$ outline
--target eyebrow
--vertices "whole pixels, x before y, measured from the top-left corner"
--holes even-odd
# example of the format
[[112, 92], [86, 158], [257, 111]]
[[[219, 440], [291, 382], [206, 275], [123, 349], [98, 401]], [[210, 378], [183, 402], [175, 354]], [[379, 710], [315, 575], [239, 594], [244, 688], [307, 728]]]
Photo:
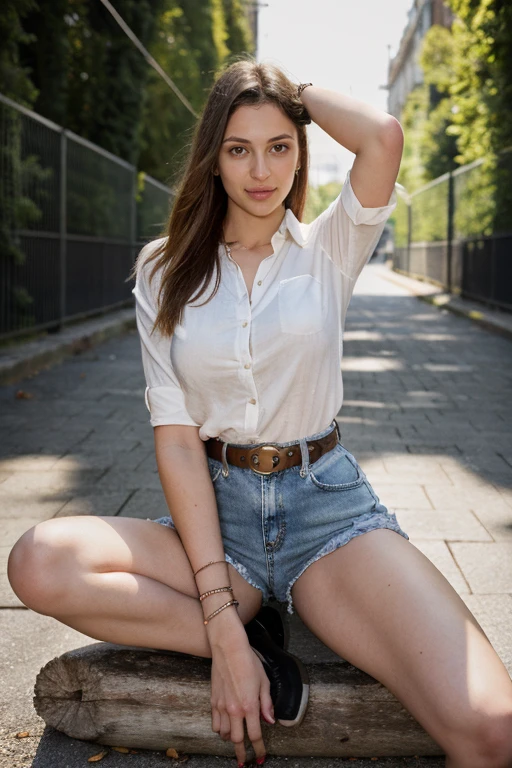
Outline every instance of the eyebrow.
[[[234, 136], [230, 136], [223, 140], [222, 144], [229, 141], [234, 141], [247, 144], [252, 144], [249, 140], [239, 137]], [[271, 143], [285, 138], [295, 140], [294, 137], [285, 133], [278, 136], [269, 139], [267, 143]]]

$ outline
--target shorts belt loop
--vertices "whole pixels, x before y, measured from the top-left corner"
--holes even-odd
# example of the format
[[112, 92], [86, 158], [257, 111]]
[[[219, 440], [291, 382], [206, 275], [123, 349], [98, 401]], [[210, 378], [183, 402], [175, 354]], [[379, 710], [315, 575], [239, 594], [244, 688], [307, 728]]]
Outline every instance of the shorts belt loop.
[[302, 463], [301, 468], [299, 473], [302, 478], [306, 477], [309, 473], [310, 469], [309, 458], [309, 453], [306, 436], [300, 439], [300, 447], [301, 451]]
[[227, 442], [224, 442], [222, 448], [222, 462], [223, 466], [222, 473], [223, 477], [228, 477], [229, 473], [229, 469], [226, 456], [228, 444]]

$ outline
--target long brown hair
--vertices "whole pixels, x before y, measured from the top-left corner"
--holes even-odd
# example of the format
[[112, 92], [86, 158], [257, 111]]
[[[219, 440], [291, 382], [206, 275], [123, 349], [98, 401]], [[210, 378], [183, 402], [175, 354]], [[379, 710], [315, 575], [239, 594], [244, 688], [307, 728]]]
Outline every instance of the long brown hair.
[[[307, 196], [309, 158], [306, 127], [312, 121], [305, 107], [296, 95], [297, 87], [278, 67], [270, 63], [259, 63], [248, 53], [241, 58], [227, 65], [217, 75], [202, 114], [195, 128], [189, 153], [186, 159], [167, 226], [167, 239], [147, 258], [147, 262], [156, 261], [149, 279], [162, 267], [158, 312], [154, 326], [165, 336], [173, 335], [176, 324], [181, 322], [183, 309], [189, 300], [194, 301], [202, 296], [210, 282], [216, 267], [216, 279], [213, 292], [201, 306], [211, 300], [217, 291], [220, 283], [220, 264], [218, 245], [222, 238], [222, 228], [227, 209], [227, 197], [220, 176], [213, 174], [228, 120], [235, 110], [242, 105], [257, 105], [272, 103], [280, 107], [297, 127], [300, 169], [284, 202], [285, 208], [291, 208], [296, 217], [301, 220]], [[140, 265], [138, 258], [129, 277], [134, 278]]]

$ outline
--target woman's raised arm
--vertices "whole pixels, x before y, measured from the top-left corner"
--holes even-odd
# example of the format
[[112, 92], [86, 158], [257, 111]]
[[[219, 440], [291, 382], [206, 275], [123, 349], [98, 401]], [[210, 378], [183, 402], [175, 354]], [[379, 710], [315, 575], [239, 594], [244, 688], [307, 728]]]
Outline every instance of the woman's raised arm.
[[351, 172], [351, 182], [354, 192], [362, 206], [368, 208], [386, 206], [393, 191], [400, 166], [404, 141], [403, 130], [398, 120], [391, 115], [351, 96], [328, 89], [312, 85], [304, 89], [300, 97], [312, 120], [341, 145], [356, 155]]

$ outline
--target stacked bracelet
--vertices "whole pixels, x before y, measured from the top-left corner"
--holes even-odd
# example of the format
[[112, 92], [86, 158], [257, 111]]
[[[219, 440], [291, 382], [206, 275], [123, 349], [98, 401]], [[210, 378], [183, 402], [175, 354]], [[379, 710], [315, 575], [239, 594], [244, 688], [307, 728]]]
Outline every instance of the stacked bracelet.
[[227, 562], [224, 560], [220, 560], [222, 561], [211, 561], [208, 563], [204, 565], [194, 572], [194, 577], [195, 577], [197, 573], [198, 573], [205, 568], [212, 564], [219, 563], [223, 562], [221, 563]]
[[204, 593], [199, 596], [200, 601], [201, 601], [206, 597], [210, 595], [224, 591], [231, 591], [233, 590], [232, 586], [226, 586], [224, 587], [216, 588], [208, 591]]
[[[239, 601], [232, 599], [223, 605], [212, 613], [203, 621], [204, 625], [207, 625], [212, 618], [226, 608], [232, 605], [236, 607], [239, 605]], [[207, 596], [225, 591], [234, 591], [231, 585], [209, 590], [199, 596], [201, 603]], [[224, 559], [220, 561], [211, 561], [194, 572], [194, 577], [202, 570], [210, 565], [217, 563], [226, 562]]]
[[204, 621], [204, 625], [207, 625], [211, 619], [213, 617], [227, 607], [232, 605], [237, 606], [239, 605], [239, 601], [235, 600], [231, 600], [223, 605], [207, 617]]

